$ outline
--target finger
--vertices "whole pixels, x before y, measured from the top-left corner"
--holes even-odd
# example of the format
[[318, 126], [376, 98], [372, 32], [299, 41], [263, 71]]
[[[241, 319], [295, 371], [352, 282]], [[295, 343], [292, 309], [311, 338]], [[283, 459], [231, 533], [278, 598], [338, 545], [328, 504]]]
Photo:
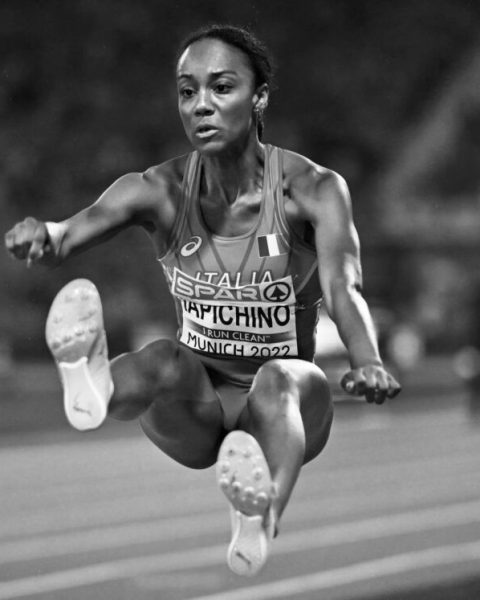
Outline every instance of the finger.
[[39, 224], [37, 220], [32, 217], [28, 217], [16, 225], [13, 230], [14, 236], [14, 251], [17, 258], [23, 259], [28, 258], [35, 232]]
[[377, 386], [378, 387], [368, 389], [365, 394], [366, 399], [368, 403], [383, 404], [387, 396], [387, 390], [381, 388]]
[[402, 390], [402, 387], [398, 384], [394, 387], [390, 387], [387, 393], [388, 398], [393, 398], [397, 396]]
[[23, 222], [18, 224], [6, 235], [6, 240], [10, 253], [15, 257], [21, 259], [25, 258], [28, 252], [29, 246], [27, 231], [28, 226]]
[[31, 244], [31, 240], [26, 240], [19, 244], [18, 243], [17, 250], [17, 257], [22, 259], [26, 259], [28, 256]]
[[398, 382], [393, 376], [389, 374], [388, 377], [388, 390], [387, 394], [389, 398], [393, 398], [399, 394], [402, 389], [401, 385]]
[[44, 253], [44, 249], [46, 237], [45, 227], [41, 224], [38, 224], [33, 234], [32, 242], [28, 253], [27, 262], [28, 267], [33, 262], [40, 260]]
[[24, 228], [19, 228], [16, 233], [14, 241], [13, 250], [15, 256], [20, 259], [25, 259], [28, 254], [30, 246], [30, 242], [26, 235]]
[[368, 390], [372, 390], [379, 386], [379, 378], [377, 373], [373, 370], [369, 369], [365, 369], [365, 381], [366, 391]]
[[387, 396], [387, 392], [389, 388], [389, 382], [387, 373], [385, 372], [383, 368], [369, 368], [365, 370], [365, 377], [366, 385], [365, 396], [368, 403], [383, 404]]
[[373, 367], [365, 369], [365, 375], [368, 388], [379, 388], [385, 390], [387, 390], [389, 386], [391, 377], [384, 369], [380, 367]]
[[376, 390], [375, 394], [374, 395], [374, 400], [375, 404], [380, 405], [382, 405], [385, 401], [387, 397], [387, 390], [379, 389], [381, 390]]
[[341, 387], [348, 393], [353, 394], [355, 385], [353, 379], [353, 375], [351, 372], [347, 372], [342, 378], [340, 382]]
[[348, 393], [353, 394], [355, 393], [355, 385], [354, 381], [350, 381], [346, 383], [345, 388]]
[[346, 392], [353, 395], [363, 395], [365, 388], [365, 384], [363, 376], [360, 378], [350, 371], [343, 377], [341, 381], [341, 385]]
[[359, 395], [365, 395], [368, 389], [367, 383], [366, 383], [365, 379], [361, 378], [363, 379], [356, 380], [355, 385], [356, 393]]
[[14, 234], [12, 229], [5, 234], [4, 238], [5, 244], [7, 251], [11, 254], [13, 254], [14, 240]]

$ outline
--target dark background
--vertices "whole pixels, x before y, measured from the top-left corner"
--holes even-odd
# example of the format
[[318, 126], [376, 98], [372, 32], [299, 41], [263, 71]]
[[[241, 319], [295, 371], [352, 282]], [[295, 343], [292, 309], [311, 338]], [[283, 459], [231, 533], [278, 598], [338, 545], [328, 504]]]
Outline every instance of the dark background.
[[[474, 0], [419, 0], [227, 1], [182, 2], [145, 0], [60, 1], [4, 0], [0, 5], [0, 222], [4, 231], [29, 214], [44, 220], [60, 220], [94, 201], [116, 178], [129, 171], [140, 171], [189, 150], [177, 115], [174, 76], [176, 50], [183, 37], [195, 27], [214, 21], [250, 26], [270, 47], [278, 63], [277, 84], [267, 115], [265, 141], [299, 152], [343, 175], [349, 183], [362, 244], [366, 293], [382, 332], [401, 327], [413, 332], [427, 352], [452, 352], [473, 341], [477, 316], [475, 289], [478, 284], [480, 153], [479, 56], [480, 4]], [[141, 231], [133, 230], [55, 270], [31, 268], [0, 254], [0, 336], [3, 353], [17, 359], [47, 357], [42, 331], [49, 304], [60, 286], [76, 276], [92, 278], [102, 294], [112, 351], [127, 350], [139, 329], [155, 321], [172, 330], [172, 307], [149, 241]]]

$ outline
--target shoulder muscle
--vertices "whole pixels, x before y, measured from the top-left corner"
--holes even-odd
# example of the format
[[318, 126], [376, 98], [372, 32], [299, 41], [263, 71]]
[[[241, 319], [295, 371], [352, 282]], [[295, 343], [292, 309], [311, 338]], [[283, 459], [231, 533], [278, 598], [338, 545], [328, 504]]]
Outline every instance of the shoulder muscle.
[[110, 186], [93, 206], [99, 209], [110, 209], [119, 214], [124, 222], [141, 225], [150, 231], [157, 230], [163, 232], [168, 231], [175, 219], [178, 196], [181, 191], [183, 175], [182, 167], [185, 161], [181, 158], [172, 160], [150, 168], [142, 173], [129, 173], [121, 177]]
[[345, 216], [351, 215], [351, 205], [348, 187], [345, 181], [338, 173], [317, 164], [303, 156], [290, 152], [285, 152], [284, 170], [285, 182], [289, 195], [296, 203], [303, 217], [315, 226], [319, 224], [318, 220], [327, 214], [333, 212], [345, 213]]

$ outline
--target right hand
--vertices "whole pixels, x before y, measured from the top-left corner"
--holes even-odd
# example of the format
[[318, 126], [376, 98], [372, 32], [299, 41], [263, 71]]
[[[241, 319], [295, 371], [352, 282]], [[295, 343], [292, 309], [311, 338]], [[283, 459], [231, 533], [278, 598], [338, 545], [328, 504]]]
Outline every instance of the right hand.
[[10, 230], [5, 235], [5, 244], [8, 251], [12, 256], [18, 259], [27, 261], [27, 266], [40, 261], [44, 256], [47, 260], [42, 262], [48, 262], [48, 256], [51, 250], [47, 228], [44, 222], [38, 220], [32, 217], [28, 217], [23, 221], [18, 223]]

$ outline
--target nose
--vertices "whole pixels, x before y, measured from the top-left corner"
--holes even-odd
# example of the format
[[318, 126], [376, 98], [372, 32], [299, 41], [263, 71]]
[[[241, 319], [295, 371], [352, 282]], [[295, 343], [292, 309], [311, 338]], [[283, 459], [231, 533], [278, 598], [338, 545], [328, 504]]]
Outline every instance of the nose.
[[197, 96], [197, 101], [195, 107], [195, 115], [199, 116], [208, 115], [212, 114], [214, 111], [213, 107], [211, 103], [211, 99], [208, 90], [199, 90]]

